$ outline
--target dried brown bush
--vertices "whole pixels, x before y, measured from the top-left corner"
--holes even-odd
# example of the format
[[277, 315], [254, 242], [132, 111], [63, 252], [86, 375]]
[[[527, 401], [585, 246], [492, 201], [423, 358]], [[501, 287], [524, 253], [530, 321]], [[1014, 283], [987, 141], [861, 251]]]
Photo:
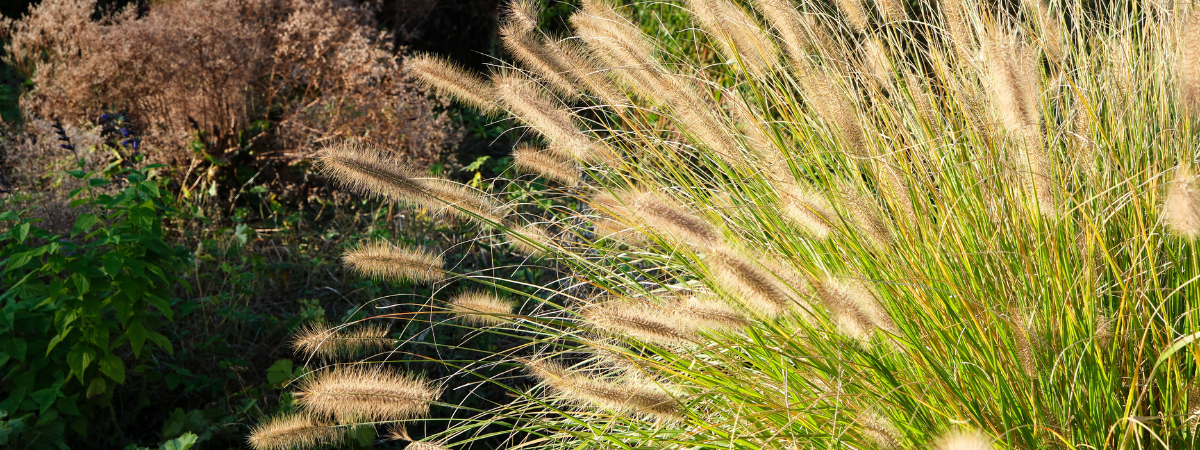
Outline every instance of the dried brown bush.
[[[219, 158], [232, 147], [254, 149], [256, 158], [293, 160], [310, 156], [325, 142], [350, 138], [385, 146], [418, 163], [430, 162], [458, 139], [447, 117], [437, 114], [440, 104], [411, 82], [391, 48], [390, 37], [376, 31], [373, 9], [348, 0], [178, 0], [159, 3], [141, 13], [132, 8], [104, 12], [94, 21], [95, 0], [45, 0], [20, 19], [3, 24], [8, 41], [6, 61], [31, 77], [36, 87], [22, 98], [22, 108], [35, 117], [57, 117], [76, 124], [105, 110], [124, 109], [143, 126], [151, 160], [184, 166], [198, 161], [190, 142], [199, 135], [210, 155]], [[251, 137], [248, 129], [262, 130], [264, 122], [271, 132]]]

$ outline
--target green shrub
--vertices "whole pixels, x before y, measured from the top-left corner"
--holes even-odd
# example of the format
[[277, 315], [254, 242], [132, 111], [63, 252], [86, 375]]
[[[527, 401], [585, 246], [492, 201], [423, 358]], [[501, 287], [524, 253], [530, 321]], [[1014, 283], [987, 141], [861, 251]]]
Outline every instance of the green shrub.
[[[172, 321], [171, 294], [191, 259], [185, 248], [171, 245], [164, 239], [163, 220], [174, 213], [156, 180], [149, 178], [154, 165], [142, 169], [117, 170], [108, 176], [76, 171], [70, 175], [88, 181], [88, 187], [72, 193], [72, 207], [88, 211], [78, 215], [73, 231], [67, 236], [51, 234], [13, 210], [0, 213], [6, 229], [0, 236], [0, 286], [4, 287], [0, 317], [0, 367], [4, 370], [0, 408], [26, 424], [19, 437], [26, 445], [44, 446], [63, 442], [66, 432], [87, 435], [90, 421], [105, 420], [115, 390], [127, 382], [129, 372], [144, 372], [146, 361], [155, 350], [173, 353], [173, 344], [161, 333]], [[92, 189], [111, 184], [121, 188], [113, 195], [92, 193]]]

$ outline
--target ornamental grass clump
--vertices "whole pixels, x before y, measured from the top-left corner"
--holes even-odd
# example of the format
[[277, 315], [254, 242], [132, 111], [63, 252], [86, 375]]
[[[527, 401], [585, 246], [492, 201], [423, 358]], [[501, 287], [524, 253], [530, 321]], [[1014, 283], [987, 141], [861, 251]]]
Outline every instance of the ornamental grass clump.
[[[465, 272], [454, 279], [513, 296], [521, 310], [494, 311], [506, 326], [477, 321], [478, 333], [498, 333], [508, 343], [479, 364], [532, 375], [531, 387], [503, 376], [477, 378], [465, 367], [443, 383], [494, 383], [515, 396], [423, 440], [451, 448], [469, 444], [488, 426], [501, 426], [511, 446], [550, 449], [798, 449], [802, 448], [1073, 449], [1190, 448], [1196, 446], [1195, 424], [1200, 263], [1194, 167], [1200, 129], [1192, 114], [1192, 38], [1200, 9], [1117, 1], [1103, 5], [1029, 2], [1019, 9], [963, 0], [918, 5], [902, 2], [690, 1], [675, 5], [673, 20], [633, 21], [635, 10], [584, 0], [565, 38], [537, 31], [530, 2], [513, 6], [509, 34], [541, 46], [579, 45], [570, 74], [557, 79], [514, 47], [514, 65], [497, 67], [489, 77], [501, 108], [538, 134], [533, 137], [573, 166], [580, 177], [545, 176], [545, 180], [498, 179], [486, 184], [509, 194], [513, 204], [486, 225], [536, 247], [538, 255], [520, 264], [553, 271], [551, 283]], [[343, 179], [344, 186], [378, 196], [400, 195], [408, 187]], [[459, 305], [430, 300], [433, 313], [475, 314]], [[527, 159], [522, 169], [549, 175]]]

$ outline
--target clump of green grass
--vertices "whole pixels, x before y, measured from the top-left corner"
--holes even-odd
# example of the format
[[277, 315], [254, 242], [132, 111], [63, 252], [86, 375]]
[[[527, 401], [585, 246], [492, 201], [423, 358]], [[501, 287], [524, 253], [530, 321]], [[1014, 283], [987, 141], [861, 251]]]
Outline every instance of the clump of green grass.
[[[464, 322], [523, 340], [486, 363], [522, 366], [540, 382], [534, 389], [510, 387], [516, 398], [425, 441], [450, 448], [484, 438], [484, 425], [509, 426], [515, 448], [678, 448], [796, 449], [803, 448], [1180, 448], [1194, 445], [1200, 410], [1197, 358], [1199, 193], [1195, 188], [1196, 110], [1200, 13], [1115, 1], [1102, 9], [1028, 1], [1012, 10], [958, 0], [908, 11], [902, 2], [806, 2], [699, 0], [686, 2], [696, 38], [708, 51], [671, 53], [611, 4], [585, 0], [567, 40], [539, 33], [520, 18], [537, 15], [527, 3], [516, 5], [504, 35], [525, 65], [498, 69], [490, 85], [460, 95], [479, 108], [508, 111], [540, 134], [554, 154], [580, 165], [579, 183], [556, 166], [545, 178], [574, 182], [550, 187], [479, 221], [520, 241], [564, 276], [495, 321]], [[462, 92], [466, 75], [427, 58], [424, 82], [450, 95]], [[469, 213], [476, 202], [351, 180], [349, 185], [379, 195], [431, 196]], [[517, 294], [496, 279], [460, 274], [500, 294]], [[701, 308], [727, 324], [703, 327], [687, 315]], [[461, 315], [461, 305], [431, 305]], [[680, 300], [720, 303], [704, 308]], [[480, 366], [462, 365], [463, 378]], [[528, 224], [539, 232], [521, 238]]]

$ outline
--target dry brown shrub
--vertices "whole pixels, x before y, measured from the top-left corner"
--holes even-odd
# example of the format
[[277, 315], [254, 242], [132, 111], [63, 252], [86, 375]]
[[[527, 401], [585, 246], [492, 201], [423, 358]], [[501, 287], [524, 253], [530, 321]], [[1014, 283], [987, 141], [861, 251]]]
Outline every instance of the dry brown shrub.
[[[385, 146], [418, 163], [430, 162], [459, 139], [446, 116], [437, 114], [440, 104], [414, 85], [391, 50], [390, 37], [375, 30], [374, 10], [349, 0], [177, 0], [158, 3], [140, 13], [132, 8], [104, 12], [99, 20], [92, 20], [95, 0], [45, 0], [20, 19], [4, 24], [8, 42], [6, 62], [31, 76], [35, 88], [22, 98], [22, 108], [33, 115], [78, 123], [112, 109], [124, 109], [141, 124], [154, 161], [185, 165], [197, 157], [188, 145], [199, 130], [210, 155], [219, 157], [232, 147], [256, 148], [256, 158], [293, 160], [310, 156], [326, 142], [351, 138]], [[268, 121], [272, 143], [239, 134], [263, 119]]]

